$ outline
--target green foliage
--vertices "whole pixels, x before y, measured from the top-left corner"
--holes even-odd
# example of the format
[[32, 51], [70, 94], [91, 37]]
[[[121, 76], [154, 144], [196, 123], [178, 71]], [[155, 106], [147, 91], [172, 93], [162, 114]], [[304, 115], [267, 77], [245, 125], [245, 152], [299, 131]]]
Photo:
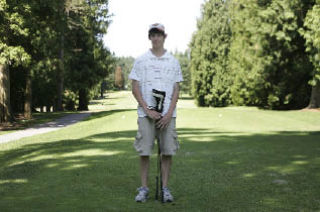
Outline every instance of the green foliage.
[[183, 77], [183, 82], [180, 83], [180, 90], [182, 93], [191, 94], [191, 82], [190, 63], [190, 55], [188, 51], [186, 50], [184, 53], [180, 52], [176, 52], [173, 54], [176, 59], [178, 59], [178, 60], [180, 64]]
[[[223, 106], [231, 104], [240, 105], [252, 105], [274, 109], [302, 108], [308, 104], [311, 88], [308, 84], [314, 68], [309, 61], [304, 44], [305, 40], [298, 31], [303, 25], [307, 11], [313, 6], [314, 1], [307, 1], [297, 0], [293, 1], [285, 0], [272, 0], [256, 1], [244, 0], [222, 1], [212, 0], [206, 2], [203, 8], [202, 16], [198, 23], [198, 28], [191, 43], [191, 65], [193, 93], [199, 106]], [[316, 46], [315, 41], [320, 36], [310, 29], [310, 34], [303, 34], [310, 37], [309, 51]], [[318, 30], [320, 25], [313, 22], [316, 26], [308, 26]], [[316, 19], [319, 20], [319, 12], [315, 11]], [[315, 54], [311, 54], [316, 59]]]
[[23, 65], [28, 65], [31, 59], [29, 54], [25, 50], [22, 46], [18, 45], [14, 42], [14, 38], [15, 39], [28, 36], [29, 32], [28, 28], [26, 26], [26, 22], [22, 14], [26, 14], [30, 13], [30, 7], [24, 4], [20, 5], [16, 2], [9, 4], [4, 0], [0, 0], [0, 60], [0, 64], [9, 64], [13, 63], [16, 65], [22, 64]]
[[227, 8], [228, 2], [221, 0], [211, 0], [204, 3], [202, 17], [198, 22], [198, 30], [194, 35], [190, 44], [191, 50], [191, 65], [190, 65], [192, 80], [192, 92], [199, 106], [224, 106], [230, 103], [230, 91], [229, 87], [231, 83], [227, 68], [228, 64], [228, 57], [231, 33], [229, 24], [230, 18]]
[[[22, 83], [11, 80], [13, 93], [21, 92], [21, 88], [20, 84], [23, 85], [25, 80], [24, 70], [31, 72], [33, 93], [33, 107], [53, 106], [58, 96], [57, 88], [61, 80], [65, 83], [62, 92], [64, 95], [64, 104], [70, 108], [68, 105], [76, 105], [79, 101], [79, 89], [85, 90], [85, 103], [92, 97], [91, 91], [97, 87], [113, 68], [115, 61], [107, 48], [103, 46], [102, 37], [106, 32], [110, 21], [108, 13], [108, 0], [92, 0], [88, 1], [80, 0], [46, 1], [40, 1], [32, 0], [22, 3], [18, 3], [18, 1], [8, 1], [0, 0], [0, 62], [4, 62], [11, 63], [10, 69], [20, 76], [15, 76], [15, 79], [22, 80]], [[24, 98], [12, 99], [11, 102], [18, 103], [23, 106]], [[20, 95], [13, 95], [14, 98]], [[22, 66], [28, 67], [26, 70]]]
[[[128, 80], [128, 76], [132, 68], [134, 62], [134, 58], [132, 57], [121, 57], [117, 58], [117, 63], [116, 61], [117, 66], [120, 66], [123, 74], [124, 80], [124, 89], [129, 90], [131, 90], [131, 80]], [[113, 79], [114, 81], [115, 77], [114, 74], [111, 76], [110, 74], [110, 79], [111, 77], [113, 78], [109, 80], [111, 84]], [[110, 84], [109, 86], [111, 86]]]
[[296, 5], [291, 5], [292, 1], [286, 1], [274, 0], [262, 6], [252, 1], [242, 0], [233, 4], [233, 13], [232, 26], [233, 34], [230, 58], [230, 64], [234, 77], [234, 82], [231, 88], [231, 94], [233, 102], [238, 105], [254, 105], [271, 108], [297, 108], [306, 106], [308, 102], [310, 95], [302, 95], [310, 92], [309, 86], [307, 85], [312, 67], [308, 61], [304, 51], [303, 40], [298, 32], [299, 23], [302, 23], [296, 12], [302, 13], [297, 7], [301, 2], [297, 1]]
[[319, 83], [320, 83], [320, 1], [316, 1], [318, 2], [314, 5], [312, 9], [308, 11], [304, 24], [305, 30], [300, 31], [303, 35], [306, 41], [306, 51], [308, 52], [310, 60], [314, 66], [314, 70], [312, 74], [313, 78], [309, 81], [310, 85], [314, 86]]

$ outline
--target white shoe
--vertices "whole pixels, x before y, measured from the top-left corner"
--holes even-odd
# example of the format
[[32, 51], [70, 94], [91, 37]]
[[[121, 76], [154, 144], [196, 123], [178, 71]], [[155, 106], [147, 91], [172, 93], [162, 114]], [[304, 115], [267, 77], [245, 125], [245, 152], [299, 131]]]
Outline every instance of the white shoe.
[[169, 202], [173, 202], [173, 197], [170, 192], [170, 190], [166, 187], [165, 186], [162, 190], [163, 197], [163, 201], [164, 203]]
[[146, 201], [148, 197], [149, 189], [146, 187], [141, 187], [136, 190], [139, 192], [137, 196], [135, 197], [135, 201], [138, 202], [146, 202]]

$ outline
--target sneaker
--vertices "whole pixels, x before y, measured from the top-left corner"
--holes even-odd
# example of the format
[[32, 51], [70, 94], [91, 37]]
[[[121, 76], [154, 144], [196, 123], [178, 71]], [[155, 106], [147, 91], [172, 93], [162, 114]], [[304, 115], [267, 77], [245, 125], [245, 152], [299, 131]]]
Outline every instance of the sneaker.
[[136, 190], [139, 192], [137, 196], [135, 197], [135, 201], [138, 202], [144, 202], [146, 201], [148, 197], [149, 189], [145, 187], [141, 187]]
[[166, 187], [165, 186], [162, 190], [163, 196], [163, 201], [164, 203], [168, 202], [172, 202], [173, 201], [173, 197], [170, 192], [170, 190]]

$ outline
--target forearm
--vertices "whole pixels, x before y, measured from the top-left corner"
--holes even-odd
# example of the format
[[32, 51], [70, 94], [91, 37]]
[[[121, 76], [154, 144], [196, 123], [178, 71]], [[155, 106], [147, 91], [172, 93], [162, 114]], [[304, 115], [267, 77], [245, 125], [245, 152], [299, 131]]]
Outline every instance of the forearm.
[[135, 80], [132, 80], [132, 92], [139, 105], [143, 108], [144, 111], [147, 116], [155, 120], [157, 120], [161, 118], [161, 114], [157, 112], [154, 110], [150, 110], [147, 105], [142, 96], [139, 86], [139, 82]]
[[147, 107], [148, 107], [146, 103], [143, 99], [141, 92], [139, 88], [139, 82], [135, 80], [132, 80], [132, 91], [133, 95], [138, 103], [143, 109], [146, 113]]

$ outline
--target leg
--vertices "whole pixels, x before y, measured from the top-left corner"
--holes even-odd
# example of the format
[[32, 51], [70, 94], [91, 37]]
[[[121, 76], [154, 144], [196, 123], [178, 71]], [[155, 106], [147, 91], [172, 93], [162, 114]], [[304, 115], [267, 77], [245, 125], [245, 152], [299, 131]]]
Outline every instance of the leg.
[[140, 156], [140, 171], [141, 183], [142, 187], [147, 187], [148, 181], [149, 161], [149, 157], [152, 153], [152, 149], [154, 145], [155, 130], [154, 129], [154, 121], [146, 117], [142, 117], [138, 118], [138, 130], [135, 141], [134, 146]]
[[161, 166], [162, 174], [162, 181], [163, 187], [168, 187], [168, 183], [170, 172], [170, 170], [172, 162], [172, 156], [170, 155], [162, 155], [162, 168]]
[[149, 190], [147, 186], [148, 177], [149, 161], [149, 156], [141, 156], [140, 159], [140, 168], [141, 180], [141, 184], [142, 186], [136, 190], [139, 192], [135, 198], [135, 201], [138, 202], [143, 202], [147, 201]]
[[151, 129], [154, 125], [153, 121], [148, 119], [149, 118], [144, 118], [140, 117], [142, 118], [138, 118], [138, 127], [139, 127], [134, 145], [135, 148], [140, 155], [140, 171], [141, 187], [137, 189], [139, 193], [137, 195], [135, 198], [136, 203], [137, 202], [143, 202], [147, 201], [148, 196], [149, 192], [148, 185], [148, 177], [150, 156], [152, 152], [153, 143], [154, 135], [155, 131]]
[[148, 179], [149, 163], [149, 156], [140, 156], [140, 167], [141, 183], [142, 187], [147, 187]]
[[163, 154], [162, 157], [162, 164], [161, 168], [162, 174], [162, 194], [163, 202], [171, 202], [173, 201], [173, 197], [168, 187], [168, 184], [170, 173], [172, 162], [172, 155], [175, 155], [176, 152], [179, 147], [179, 145], [177, 141], [177, 136], [175, 128], [175, 118], [172, 118], [172, 119], [168, 127], [162, 131], [161, 136], [161, 146], [162, 146], [161, 150]]
[[162, 155], [162, 165], [161, 169], [162, 173], [162, 177], [163, 187], [168, 187], [168, 182], [170, 173], [170, 169], [172, 164], [172, 157], [176, 152], [179, 146], [176, 140], [177, 138], [176, 129], [175, 131], [176, 122], [175, 124], [176, 119], [172, 118], [168, 126], [168, 127], [161, 131], [161, 136], [160, 138]]

